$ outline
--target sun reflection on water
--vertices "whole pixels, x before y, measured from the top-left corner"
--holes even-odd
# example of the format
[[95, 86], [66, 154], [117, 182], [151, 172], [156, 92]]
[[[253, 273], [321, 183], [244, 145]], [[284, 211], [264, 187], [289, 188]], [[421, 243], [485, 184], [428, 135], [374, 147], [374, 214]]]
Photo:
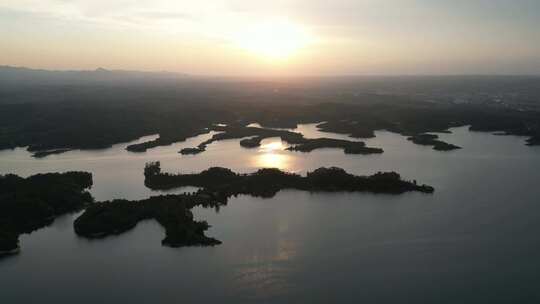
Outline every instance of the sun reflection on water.
[[260, 148], [259, 149], [260, 152], [273, 152], [280, 151], [284, 150], [285, 147], [281, 141], [271, 141], [273, 142], [265, 143], [261, 144]]
[[262, 143], [257, 153], [254, 157], [254, 165], [258, 167], [267, 168], [277, 168], [282, 170], [286, 170], [290, 168], [291, 157], [284, 151], [286, 147], [280, 140], [273, 140], [269, 142]]

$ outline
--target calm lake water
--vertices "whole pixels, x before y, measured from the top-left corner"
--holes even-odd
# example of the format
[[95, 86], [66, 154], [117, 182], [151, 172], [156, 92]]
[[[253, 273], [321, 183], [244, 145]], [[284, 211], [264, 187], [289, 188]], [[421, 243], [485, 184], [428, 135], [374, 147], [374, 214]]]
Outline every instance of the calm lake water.
[[[239, 195], [218, 211], [211, 209], [195, 209], [195, 217], [207, 220], [213, 227], [206, 233], [223, 241], [222, 245], [211, 248], [194, 247], [175, 249], [162, 247], [163, 229], [154, 221], [142, 222], [134, 229], [122, 235], [91, 241], [79, 238], [73, 232], [73, 215], [61, 217], [50, 226], [20, 238], [22, 251], [19, 255], [0, 260], [0, 303], [361, 303], [539, 303], [540, 296], [540, 147], [525, 147], [523, 138], [472, 132], [463, 127], [441, 135], [443, 140], [462, 146], [462, 150], [441, 152], [413, 144], [401, 136], [387, 132], [377, 132], [377, 137], [366, 141], [369, 146], [383, 147], [383, 155], [345, 155], [341, 150], [326, 149], [305, 153], [283, 151], [286, 145], [277, 139], [267, 139], [259, 149], [241, 149], [238, 139], [209, 144], [207, 152], [194, 156], [183, 156], [177, 153], [181, 148], [195, 146], [211, 135], [203, 135], [166, 147], [159, 147], [140, 154], [125, 151], [126, 143], [99, 151], [75, 151], [34, 160], [24, 149], [0, 151], [0, 173], [14, 173], [25, 176], [41, 172], [80, 170], [92, 172], [94, 177], [92, 192], [97, 201], [118, 198], [139, 199], [158, 194], [144, 187], [142, 174], [145, 162], [159, 160], [164, 170], [171, 172], [197, 172], [212, 166], [225, 166], [237, 171], [250, 172], [262, 167], [276, 167], [301, 173], [323, 166], [340, 166], [352, 173], [363, 174], [395, 170], [406, 178], [433, 185], [436, 190], [434, 194], [409, 193], [395, 196], [352, 193], [311, 193], [299, 191], [282, 191], [270, 200]], [[309, 137], [347, 137], [317, 131], [314, 125], [301, 125], [297, 130]]]

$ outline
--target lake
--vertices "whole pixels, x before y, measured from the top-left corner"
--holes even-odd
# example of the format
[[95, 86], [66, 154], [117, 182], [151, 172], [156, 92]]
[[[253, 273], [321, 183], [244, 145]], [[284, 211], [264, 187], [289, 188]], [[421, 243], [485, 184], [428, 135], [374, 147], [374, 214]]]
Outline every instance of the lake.
[[[144, 188], [143, 168], [146, 162], [159, 160], [165, 172], [198, 172], [212, 166], [223, 166], [242, 172], [251, 172], [263, 167], [274, 167], [301, 173], [323, 166], [339, 166], [351, 173], [364, 175], [382, 171], [397, 171], [405, 178], [435, 186], [435, 194], [409, 193], [401, 195], [380, 195], [360, 193], [314, 193], [286, 190], [269, 199], [241, 196], [229, 199], [229, 204], [218, 210], [198, 208], [194, 210], [196, 218], [206, 220], [212, 227], [206, 234], [224, 242], [216, 247], [191, 247], [174, 249], [160, 246], [165, 231], [154, 221], [146, 221], [124, 234], [99, 240], [87, 240], [76, 236], [73, 230], [74, 215], [60, 217], [51, 226], [21, 237], [21, 254], [0, 260], [0, 303], [346, 303], [509, 303], [539, 303], [540, 293], [540, 148], [524, 146], [524, 138], [469, 131], [466, 127], [452, 129], [453, 134], [439, 134], [442, 140], [461, 146], [462, 150], [440, 152], [408, 142], [405, 137], [385, 131], [376, 132], [376, 138], [365, 140], [368, 146], [381, 147], [385, 152], [380, 155], [347, 155], [337, 149], [322, 149], [307, 153], [285, 151], [286, 144], [275, 138], [263, 140], [261, 148], [247, 149], [240, 147], [238, 139], [212, 143], [202, 154], [185, 156], [178, 154], [179, 149], [195, 146], [212, 135], [207, 133], [170, 146], [154, 148], [144, 153], [132, 153], [124, 150], [129, 143], [119, 144], [105, 150], [75, 151], [35, 160], [24, 148], [0, 151], [0, 174], [13, 173], [25, 176], [37, 173], [76, 170], [93, 172], [94, 185], [90, 192], [98, 201], [118, 198], [139, 199], [163, 193]], [[296, 130], [310, 137], [348, 138], [342, 135], [319, 132], [313, 124], [299, 126]], [[192, 189], [179, 189], [172, 192], [182, 192]]]

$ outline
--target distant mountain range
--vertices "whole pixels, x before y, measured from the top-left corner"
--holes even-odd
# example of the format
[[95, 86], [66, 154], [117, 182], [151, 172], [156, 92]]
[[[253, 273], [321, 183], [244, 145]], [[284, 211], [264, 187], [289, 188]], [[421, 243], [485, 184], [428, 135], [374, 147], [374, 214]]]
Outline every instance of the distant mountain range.
[[177, 80], [184, 79], [189, 76], [187, 74], [168, 72], [151, 72], [118, 70], [109, 70], [102, 68], [98, 68], [95, 70], [73, 70], [61, 71], [51, 70], [33, 69], [22, 67], [4, 66], [0, 66], [0, 84], [5, 85], [15, 84], [19, 85], [24, 84], [30, 84], [34, 85], [39, 84], [49, 85], [56, 84], [68, 84], [109, 83], [136, 82], [140, 81], [144, 82], [148, 82], [168, 80]]

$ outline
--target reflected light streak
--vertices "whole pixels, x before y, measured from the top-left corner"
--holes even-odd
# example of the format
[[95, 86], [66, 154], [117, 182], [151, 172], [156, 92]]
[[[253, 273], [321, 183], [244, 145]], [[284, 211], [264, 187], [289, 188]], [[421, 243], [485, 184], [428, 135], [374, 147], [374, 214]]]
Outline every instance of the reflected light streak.
[[255, 166], [265, 168], [277, 168], [283, 170], [289, 169], [290, 165], [291, 157], [284, 152], [285, 147], [280, 140], [267, 143], [262, 143], [259, 149], [259, 153], [255, 156], [255, 160], [254, 162]]
[[289, 162], [290, 156], [274, 153], [264, 153], [266, 154], [261, 154], [256, 156], [256, 164], [258, 167], [269, 168], [277, 168], [283, 170], [285, 170], [289, 168]]
[[259, 150], [259, 151], [264, 152], [270, 152], [281, 151], [285, 148], [282, 142], [280, 141], [275, 141], [273, 142], [262, 144]]

